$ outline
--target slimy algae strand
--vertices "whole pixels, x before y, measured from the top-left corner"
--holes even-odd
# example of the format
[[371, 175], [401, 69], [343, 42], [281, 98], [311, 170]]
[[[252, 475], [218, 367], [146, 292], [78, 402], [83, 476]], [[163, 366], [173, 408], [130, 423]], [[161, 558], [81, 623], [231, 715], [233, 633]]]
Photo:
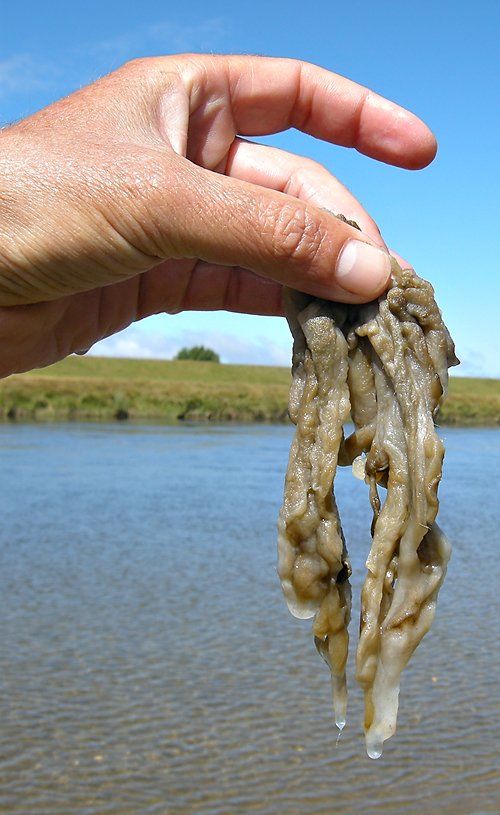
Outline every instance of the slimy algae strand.
[[[393, 259], [391, 285], [378, 301], [361, 305], [338, 304], [288, 290], [285, 296], [286, 314], [294, 340], [289, 415], [296, 428], [285, 481], [284, 500], [278, 523], [278, 570], [289, 609], [296, 617], [312, 617], [315, 644], [332, 673], [335, 719], [340, 729], [345, 724], [347, 701], [345, 671], [351, 602], [349, 579], [351, 569], [333, 489], [337, 465], [352, 465], [354, 475], [367, 483], [373, 515], [371, 549], [366, 563], [367, 575], [362, 592], [360, 637], [357, 652], [357, 678], [365, 692], [365, 733], [367, 754], [375, 759], [381, 756], [384, 741], [395, 734], [401, 673], [432, 621], [450, 553], [449, 543], [435, 521], [438, 509], [437, 490], [441, 476], [444, 448], [433, 424], [448, 384], [448, 367], [458, 364], [453, 344], [436, 303], [432, 286], [409, 270], [402, 270]], [[355, 430], [346, 440], [343, 426], [351, 419]], [[379, 490], [387, 490], [383, 501]]]

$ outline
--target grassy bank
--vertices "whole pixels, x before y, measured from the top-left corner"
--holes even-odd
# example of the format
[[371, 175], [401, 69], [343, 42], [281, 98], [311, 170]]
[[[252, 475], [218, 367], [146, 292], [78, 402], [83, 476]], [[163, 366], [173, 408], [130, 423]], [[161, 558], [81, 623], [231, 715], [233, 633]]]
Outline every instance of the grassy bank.
[[[236, 421], [284, 421], [290, 377], [288, 369], [264, 366], [222, 365], [203, 362], [112, 359], [92, 357], [72, 357], [40, 371], [10, 377], [0, 381], [0, 420], [70, 420], [155, 419], [170, 422], [186, 420]], [[450, 395], [439, 418], [442, 424], [500, 424], [500, 380], [463, 378], [454, 377], [450, 384]]]

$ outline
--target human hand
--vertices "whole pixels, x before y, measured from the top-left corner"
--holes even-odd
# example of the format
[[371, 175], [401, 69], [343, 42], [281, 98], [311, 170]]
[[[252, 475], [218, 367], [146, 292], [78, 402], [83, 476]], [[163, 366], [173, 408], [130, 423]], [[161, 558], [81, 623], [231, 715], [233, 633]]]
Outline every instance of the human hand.
[[[153, 313], [197, 309], [225, 309], [263, 314], [281, 314], [281, 284], [347, 303], [371, 299], [385, 289], [390, 269], [386, 248], [375, 223], [345, 187], [325, 169], [311, 160], [241, 139], [295, 127], [323, 140], [355, 148], [374, 158], [412, 170], [425, 166], [435, 156], [436, 142], [427, 127], [412, 114], [348, 80], [307, 63], [259, 57], [182, 55], [135, 61], [0, 133], [0, 308], [1, 375], [47, 365]], [[325, 211], [341, 212], [361, 225], [363, 235]]]

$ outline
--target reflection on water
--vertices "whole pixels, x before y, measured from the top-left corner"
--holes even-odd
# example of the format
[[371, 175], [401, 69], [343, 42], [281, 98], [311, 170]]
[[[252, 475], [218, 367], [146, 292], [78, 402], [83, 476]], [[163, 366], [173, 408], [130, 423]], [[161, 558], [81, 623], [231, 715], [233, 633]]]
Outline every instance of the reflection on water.
[[[499, 654], [497, 643], [499, 514], [496, 483], [500, 453], [500, 430], [446, 430], [447, 455], [440, 521], [455, 545], [434, 628], [419, 647], [403, 677], [398, 733], [377, 763], [366, 758], [361, 728], [362, 694], [354, 684], [351, 658], [349, 722], [338, 745], [332, 720], [328, 673], [315, 652], [308, 624], [289, 617], [275, 573], [275, 528], [291, 432], [285, 427], [168, 428], [113, 425], [1, 426], [2, 520], [0, 551], [1, 639], [0, 644], [0, 812], [4, 815], [235, 815], [240, 813], [317, 815], [321, 813], [475, 815], [498, 812]], [[369, 516], [365, 487], [342, 471], [337, 492], [353, 564], [354, 597], [358, 602], [368, 544]]]

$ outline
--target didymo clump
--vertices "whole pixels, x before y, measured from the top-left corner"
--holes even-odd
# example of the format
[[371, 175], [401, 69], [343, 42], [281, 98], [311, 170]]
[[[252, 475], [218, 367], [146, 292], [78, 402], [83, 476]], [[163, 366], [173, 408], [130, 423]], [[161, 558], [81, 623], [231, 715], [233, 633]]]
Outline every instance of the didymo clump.
[[[434, 418], [447, 389], [449, 367], [458, 364], [451, 338], [434, 298], [432, 286], [393, 260], [390, 286], [383, 296], [369, 304], [349, 305], [322, 300], [289, 289], [285, 293], [285, 311], [293, 337], [292, 383], [289, 400], [289, 415], [296, 428], [285, 481], [284, 499], [278, 522], [278, 572], [289, 609], [296, 618], [313, 618], [314, 643], [331, 670], [335, 719], [340, 730], [346, 722], [347, 693], [345, 672], [351, 603], [350, 564], [333, 489], [337, 465], [352, 465], [354, 474], [367, 482], [373, 515], [371, 548], [366, 562], [367, 574], [361, 596], [361, 616], [356, 673], [365, 695], [365, 733], [368, 756], [379, 758], [384, 741], [395, 733], [401, 673], [432, 622], [450, 554], [450, 544], [435, 521], [438, 509], [437, 489], [441, 477], [444, 447], [436, 432]], [[355, 431], [345, 439], [344, 423], [353, 422]], [[386, 490], [385, 501], [381, 500], [380, 486]]]

